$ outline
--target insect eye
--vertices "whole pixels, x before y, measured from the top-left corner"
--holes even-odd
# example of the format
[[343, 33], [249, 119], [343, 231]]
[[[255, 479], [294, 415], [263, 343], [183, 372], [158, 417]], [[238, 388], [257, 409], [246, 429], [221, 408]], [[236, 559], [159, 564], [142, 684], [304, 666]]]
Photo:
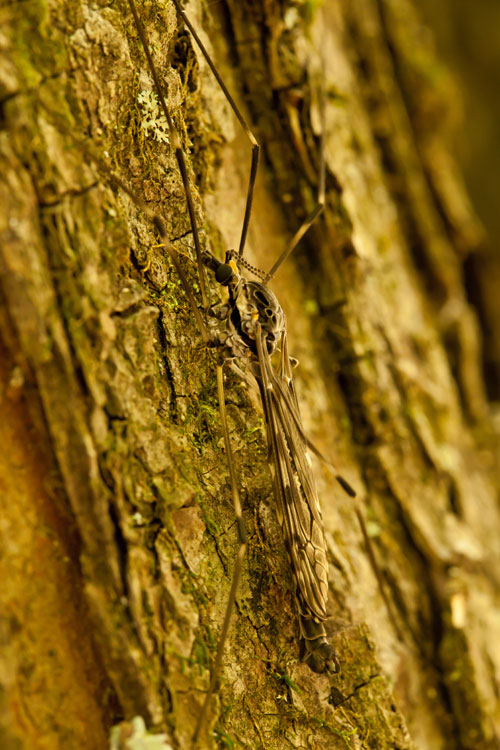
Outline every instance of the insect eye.
[[225, 263], [221, 263], [218, 267], [215, 272], [215, 277], [216, 281], [222, 285], [227, 285], [234, 275], [234, 270], [230, 265]]

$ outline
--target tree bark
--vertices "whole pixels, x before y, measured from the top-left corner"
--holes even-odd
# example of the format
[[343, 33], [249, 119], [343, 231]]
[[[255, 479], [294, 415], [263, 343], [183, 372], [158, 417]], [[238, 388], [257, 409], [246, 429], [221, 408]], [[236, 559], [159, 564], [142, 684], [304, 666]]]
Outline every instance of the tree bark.
[[[250, 544], [224, 659], [222, 679], [200, 747], [485, 749], [499, 747], [500, 579], [498, 439], [485, 392], [480, 330], [465, 288], [463, 266], [484, 241], [448, 149], [450, 99], [411, 3], [363, 0], [346, 3], [228, 2], [211, 9], [193, 0], [185, 8], [264, 149], [246, 252], [249, 262], [267, 271], [317, 200], [322, 129], [328, 189], [325, 212], [271, 283], [286, 313], [303, 419], [310, 438], [359, 492], [355, 503], [338, 489], [329, 466], [315, 463], [330, 559], [330, 638], [343, 665], [339, 676], [317, 676], [301, 663], [292, 577], [275, 511], [260, 410], [236, 376], [226, 376], [230, 428]], [[162, 215], [196, 294], [199, 288], [182, 183], [128, 5], [34, 0], [2, 8], [0, 274], [2, 434], [1, 478], [2, 748], [107, 748], [109, 727], [140, 714], [150, 730], [166, 733], [165, 747], [190, 748], [229, 592], [237, 538], [218, 412], [214, 350], [204, 347], [178, 279], [149, 221], [118, 185], [114, 175]], [[146, 3], [141, 10], [187, 160], [204, 244], [220, 254], [239, 242], [250, 163], [250, 145], [171, 2]], [[363, 517], [374, 552], [374, 564], [358, 519]], [[210, 278], [211, 302], [220, 295]]]

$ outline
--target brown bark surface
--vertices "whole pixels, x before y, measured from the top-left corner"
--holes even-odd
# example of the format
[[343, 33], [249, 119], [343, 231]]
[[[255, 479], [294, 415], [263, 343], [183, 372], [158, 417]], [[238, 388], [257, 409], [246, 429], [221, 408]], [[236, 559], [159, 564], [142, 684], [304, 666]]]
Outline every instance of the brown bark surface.
[[[463, 268], [484, 241], [447, 147], [454, 95], [426, 43], [427, 37], [409, 1], [353, 0], [349, 3], [229, 2], [210, 10], [193, 0], [185, 7], [264, 148], [246, 254], [251, 263], [268, 270], [317, 199], [322, 90], [325, 101], [326, 211], [272, 283], [286, 313], [304, 423], [311, 439], [358, 491], [357, 505], [337, 488], [330, 467], [315, 463], [330, 559], [331, 615], [327, 630], [343, 667], [338, 677], [317, 676], [301, 663], [292, 579], [275, 512], [260, 411], [236, 376], [228, 375], [226, 402], [249, 539], [248, 553], [224, 660], [222, 679], [200, 747], [482, 750], [500, 747], [500, 536], [498, 443], [493, 412], [485, 394], [480, 328], [467, 295]], [[150, 76], [126, 3], [32, 1], [2, 6], [0, 38], [0, 395], [0, 621], [1, 749], [105, 750], [111, 725], [141, 715], [150, 730], [165, 732], [171, 749], [187, 750], [205, 692], [230, 584], [237, 539], [218, 413], [213, 350], [204, 348], [178, 279], [149, 222], [112, 179], [113, 172], [163, 217], [195, 291], [199, 292], [182, 182], [152, 90]], [[203, 240], [218, 253], [238, 244], [250, 162], [249, 143], [169, 1], [141, 8], [189, 166]], [[356, 514], [363, 516], [378, 564], [375, 571]], [[212, 303], [219, 293], [211, 280]]]

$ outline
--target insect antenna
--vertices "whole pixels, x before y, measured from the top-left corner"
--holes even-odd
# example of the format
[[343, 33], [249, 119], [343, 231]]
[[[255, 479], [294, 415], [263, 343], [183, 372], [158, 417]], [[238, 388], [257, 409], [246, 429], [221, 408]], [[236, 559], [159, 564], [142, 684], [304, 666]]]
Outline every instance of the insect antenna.
[[[278, 258], [269, 272], [264, 273], [244, 260], [243, 256], [252, 208], [254, 191], [260, 153], [260, 145], [226, 86], [203, 43], [181, 6], [179, 0], [173, 0], [174, 5], [192, 35], [246, 135], [252, 146], [251, 164], [244, 216], [239, 246], [236, 256], [237, 262], [248, 270], [267, 285], [282, 264], [294, 250], [308, 230], [324, 210], [325, 198], [324, 120], [325, 98], [322, 91], [320, 98], [321, 131], [320, 136], [320, 162], [317, 203], [315, 207], [296, 232], [285, 249]], [[164, 98], [159, 89], [159, 95], [162, 101], [162, 107], [166, 110]], [[159, 80], [155, 75], [155, 83], [160, 90]], [[128, 0], [130, 5], [134, 4], [134, 0]], [[322, 83], [325, 77], [321, 75]]]

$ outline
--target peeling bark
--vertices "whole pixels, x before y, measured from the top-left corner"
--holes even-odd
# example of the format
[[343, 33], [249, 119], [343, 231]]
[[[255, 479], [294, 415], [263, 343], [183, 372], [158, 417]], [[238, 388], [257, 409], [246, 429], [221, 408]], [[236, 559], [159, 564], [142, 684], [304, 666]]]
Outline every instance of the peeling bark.
[[[498, 698], [500, 672], [498, 442], [484, 385], [479, 326], [464, 283], [464, 261], [483, 245], [482, 230], [470, 208], [446, 143], [446, 102], [411, 3], [368, 0], [329, 3], [312, 14], [308, 3], [228, 3], [209, 10], [193, 0], [185, 8], [206, 42], [265, 150], [249, 236], [248, 261], [267, 270], [316, 201], [320, 132], [319, 97], [326, 90], [327, 209], [272, 284], [287, 316], [304, 422], [314, 444], [334, 460], [359, 493], [359, 507], [337, 489], [327, 466], [315, 466], [331, 563], [330, 636], [343, 666], [339, 677], [317, 676], [300, 663], [293, 585], [275, 514], [260, 411], [236, 377], [227, 376], [230, 426], [249, 534], [249, 551], [224, 661], [223, 679], [201, 747], [417, 748], [482, 750], [499, 747]], [[237, 540], [218, 416], [213, 351], [203, 347], [180, 284], [150, 225], [112, 178], [112, 172], [162, 215], [196, 293], [198, 289], [183, 187], [127, 6], [33, 1], [5, 6], [1, 12], [0, 273], [2, 408], [2, 563], [0, 679], [3, 697], [0, 737], [4, 748], [106, 748], [109, 726], [141, 714], [150, 729], [165, 732], [172, 748], [189, 748], [227, 598]], [[169, 2], [144, 5], [144, 21], [168, 88], [168, 102], [187, 155], [204, 242], [220, 253], [239, 242], [251, 150], [215, 82]], [[382, 592], [356, 516], [364, 517], [374, 548]]]

